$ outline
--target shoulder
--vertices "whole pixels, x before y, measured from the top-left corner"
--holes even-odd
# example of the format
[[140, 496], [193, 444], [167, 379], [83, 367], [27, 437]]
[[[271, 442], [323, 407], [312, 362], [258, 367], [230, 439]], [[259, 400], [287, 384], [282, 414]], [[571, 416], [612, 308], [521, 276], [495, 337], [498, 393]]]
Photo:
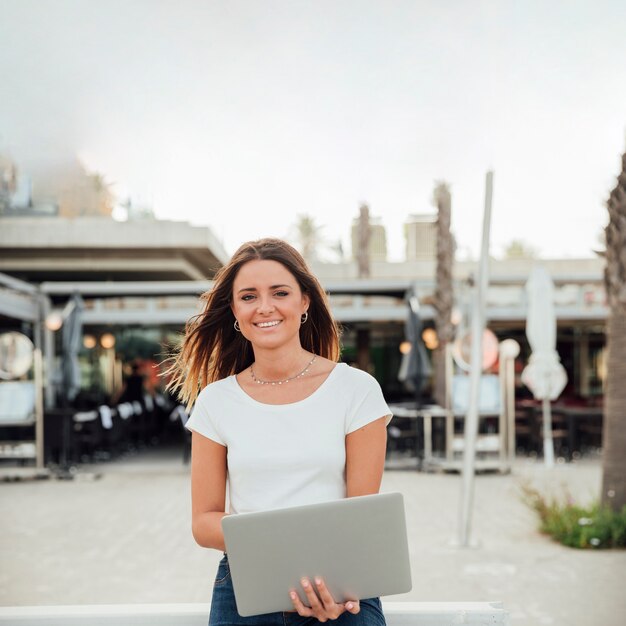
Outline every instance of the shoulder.
[[223, 400], [233, 393], [233, 377], [229, 375], [229, 377], [215, 381], [205, 386], [199, 394], [196, 400], [196, 404], [201, 404], [213, 401], [217, 399]]
[[354, 384], [365, 387], [379, 386], [378, 382], [372, 375], [365, 371], [349, 365], [345, 363], [338, 363], [336, 367], [340, 368], [338, 371], [338, 375], [345, 381], [349, 381]]
[[356, 402], [360, 402], [367, 397], [381, 395], [382, 391], [381, 386], [375, 377], [367, 372], [344, 363], [338, 363], [336, 367], [339, 368], [335, 373], [334, 382], [342, 391], [342, 395], [349, 404]]

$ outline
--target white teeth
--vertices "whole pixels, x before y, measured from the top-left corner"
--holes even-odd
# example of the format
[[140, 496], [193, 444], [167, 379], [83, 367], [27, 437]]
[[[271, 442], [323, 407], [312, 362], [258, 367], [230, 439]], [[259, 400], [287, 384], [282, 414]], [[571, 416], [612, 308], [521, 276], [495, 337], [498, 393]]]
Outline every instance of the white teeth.
[[280, 323], [280, 321], [273, 321], [271, 322], [267, 322], [257, 323], [256, 325], [259, 327], [271, 327], [276, 325]]

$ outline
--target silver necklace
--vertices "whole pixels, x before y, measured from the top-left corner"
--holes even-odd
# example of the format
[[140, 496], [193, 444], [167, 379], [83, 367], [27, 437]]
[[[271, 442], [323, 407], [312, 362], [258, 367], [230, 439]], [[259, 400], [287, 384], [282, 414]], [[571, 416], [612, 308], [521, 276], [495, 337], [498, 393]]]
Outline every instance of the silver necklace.
[[293, 376], [283, 380], [277, 381], [265, 381], [258, 378], [255, 374], [253, 369], [253, 365], [251, 363], [250, 369], [250, 373], [252, 378], [257, 384], [266, 385], [280, 385], [285, 384], [293, 380], [303, 376], [307, 373], [311, 366], [315, 361], [317, 357], [315, 354], [312, 359], [308, 363], [304, 369], [299, 373]]

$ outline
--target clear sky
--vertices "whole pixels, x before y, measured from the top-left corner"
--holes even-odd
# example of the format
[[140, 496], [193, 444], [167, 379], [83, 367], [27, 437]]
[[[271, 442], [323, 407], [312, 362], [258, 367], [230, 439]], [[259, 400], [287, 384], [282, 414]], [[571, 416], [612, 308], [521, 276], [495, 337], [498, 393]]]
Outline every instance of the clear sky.
[[430, 212], [434, 181], [449, 181], [453, 196], [453, 226], [462, 257], [479, 248], [486, 170], [495, 170], [492, 251], [497, 255], [511, 239], [522, 239], [546, 256], [591, 256], [607, 218], [604, 203], [620, 169], [619, 156], [626, 146], [626, 3], [621, 0], [430, 1], [262, 0], [0, 0], [0, 152], [11, 155], [25, 171], [75, 154], [114, 183], [115, 194], [151, 202], [158, 217], [210, 225], [230, 252], [242, 241], [266, 235], [286, 236], [298, 213], [313, 214], [329, 241], [341, 238], [348, 253], [350, 223], [364, 200], [386, 226], [391, 260], [403, 258], [402, 223], [410, 213]]

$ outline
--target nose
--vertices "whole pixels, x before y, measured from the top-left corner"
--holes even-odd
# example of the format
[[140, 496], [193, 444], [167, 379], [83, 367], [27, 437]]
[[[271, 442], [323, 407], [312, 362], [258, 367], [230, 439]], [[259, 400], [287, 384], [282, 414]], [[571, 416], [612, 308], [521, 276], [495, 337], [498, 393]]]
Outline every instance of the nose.
[[270, 298], [266, 297], [259, 297], [258, 302], [258, 308], [257, 306], [258, 313], [266, 315], [270, 313], [274, 310], [274, 306]]

